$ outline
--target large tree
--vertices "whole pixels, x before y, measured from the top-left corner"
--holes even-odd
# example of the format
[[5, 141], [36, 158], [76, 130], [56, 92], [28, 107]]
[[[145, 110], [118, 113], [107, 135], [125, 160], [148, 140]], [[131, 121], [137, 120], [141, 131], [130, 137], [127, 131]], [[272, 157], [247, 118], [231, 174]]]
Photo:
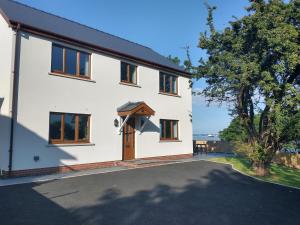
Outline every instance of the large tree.
[[[213, 13], [216, 8], [208, 6], [208, 15], [207, 24], [209, 28], [208, 32], [201, 33], [199, 47], [207, 51], [208, 60], [201, 59], [197, 72], [197, 78], [205, 78], [208, 85], [203, 92], [209, 101], [230, 102], [232, 114], [239, 118], [247, 133], [247, 151], [252, 151], [251, 158], [258, 174], [263, 175], [267, 173], [274, 153], [287, 143], [299, 136], [299, 123], [298, 125], [300, 102], [300, 0], [292, 0], [288, 2], [281, 0], [252, 0], [247, 10], [247, 15], [240, 19], [236, 18], [222, 31], [218, 31], [214, 26]], [[254, 122], [255, 114], [259, 114], [259, 125], [257, 129]]]

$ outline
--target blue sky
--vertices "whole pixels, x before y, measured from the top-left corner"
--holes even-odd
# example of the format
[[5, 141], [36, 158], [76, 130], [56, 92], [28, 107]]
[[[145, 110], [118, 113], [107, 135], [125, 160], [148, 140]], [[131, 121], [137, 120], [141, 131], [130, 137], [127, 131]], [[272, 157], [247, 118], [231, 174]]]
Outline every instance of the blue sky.
[[[185, 59], [185, 53], [182, 47], [190, 46], [193, 63], [196, 64], [201, 57], [206, 57], [205, 52], [200, 50], [197, 46], [200, 32], [207, 30], [206, 21], [207, 11], [204, 5], [204, 0], [149, 0], [147, 1], [133, 0], [52, 0], [17, 0], [20, 2], [51, 13], [70, 19], [95, 28], [147, 46], [166, 56], [170, 54]], [[202, 96], [193, 97], [193, 127], [194, 133], [216, 133], [228, 126], [231, 119], [228, 115], [227, 107], [215, 105], [207, 107]], [[216, 28], [221, 29], [226, 26], [233, 16], [242, 17], [245, 13], [244, 8], [249, 5], [248, 0], [208, 0], [209, 4], [217, 6], [217, 10], [215, 14]], [[201, 80], [194, 83], [194, 90], [202, 89], [205, 85], [205, 81]]]

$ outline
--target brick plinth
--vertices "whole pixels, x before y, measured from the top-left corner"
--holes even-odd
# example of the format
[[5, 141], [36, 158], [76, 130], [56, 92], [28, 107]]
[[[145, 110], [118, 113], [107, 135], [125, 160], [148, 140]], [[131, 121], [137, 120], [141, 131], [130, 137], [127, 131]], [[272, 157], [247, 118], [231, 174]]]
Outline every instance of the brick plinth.
[[117, 166], [118, 162], [119, 161], [112, 161], [110, 162], [102, 162], [83, 164], [71, 165], [55, 167], [39, 168], [35, 169], [21, 170], [16, 170], [11, 172], [11, 174], [10, 175], [8, 171], [3, 171], [3, 176], [6, 177], [18, 177], [29, 176], [44, 175], [58, 173], [62, 173], [74, 171], [78, 171], [85, 170], [102, 168], [111, 167]]
[[[3, 173], [2, 172], [3, 177], [18, 177], [29, 176], [44, 175], [48, 174], [61, 173], [75, 171], [88, 170], [93, 169], [104, 168], [109, 167], [122, 166], [122, 161], [111, 161], [109, 162], [101, 162], [84, 164], [70, 165], [55, 167], [39, 168], [35, 169], [19, 170], [15, 170], [10, 172], [10, 175], [8, 171], [2, 171]], [[191, 154], [184, 154], [180, 155], [160, 156], [154, 157], [142, 158], [140, 159], [147, 160], [174, 160], [191, 158], [194, 156]]]

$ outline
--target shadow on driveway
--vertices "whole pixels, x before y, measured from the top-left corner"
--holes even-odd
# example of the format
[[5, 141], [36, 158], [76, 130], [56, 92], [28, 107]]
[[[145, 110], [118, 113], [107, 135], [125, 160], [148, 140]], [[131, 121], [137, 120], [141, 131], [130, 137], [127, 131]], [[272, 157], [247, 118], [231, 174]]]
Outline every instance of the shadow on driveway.
[[129, 225], [158, 225], [175, 224], [190, 225], [194, 224], [225, 225], [246, 225], [261, 224], [280, 225], [299, 224], [300, 218], [300, 190], [292, 189], [257, 181], [233, 171], [229, 166], [202, 161], [179, 164], [102, 174], [79, 177], [42, 183], [9, 186], [0, 188], [0, 224], [10, 225], [15, 224], [37, 225], [54, 224], [86, 224], [108, 225], [112, 224]]

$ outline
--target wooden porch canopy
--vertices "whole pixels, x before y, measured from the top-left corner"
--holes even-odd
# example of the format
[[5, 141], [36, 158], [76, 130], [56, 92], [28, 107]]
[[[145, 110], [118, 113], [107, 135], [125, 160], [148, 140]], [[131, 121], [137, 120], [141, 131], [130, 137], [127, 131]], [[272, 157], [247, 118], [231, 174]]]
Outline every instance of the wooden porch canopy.
[[142, 116], [153, 116], [155, 113], [155, 111], [151, 108], [144, 102], [129, 102], [125, 104], [117, 109], [118, 115], [121, 116], [129, 116], [133, 115]]

